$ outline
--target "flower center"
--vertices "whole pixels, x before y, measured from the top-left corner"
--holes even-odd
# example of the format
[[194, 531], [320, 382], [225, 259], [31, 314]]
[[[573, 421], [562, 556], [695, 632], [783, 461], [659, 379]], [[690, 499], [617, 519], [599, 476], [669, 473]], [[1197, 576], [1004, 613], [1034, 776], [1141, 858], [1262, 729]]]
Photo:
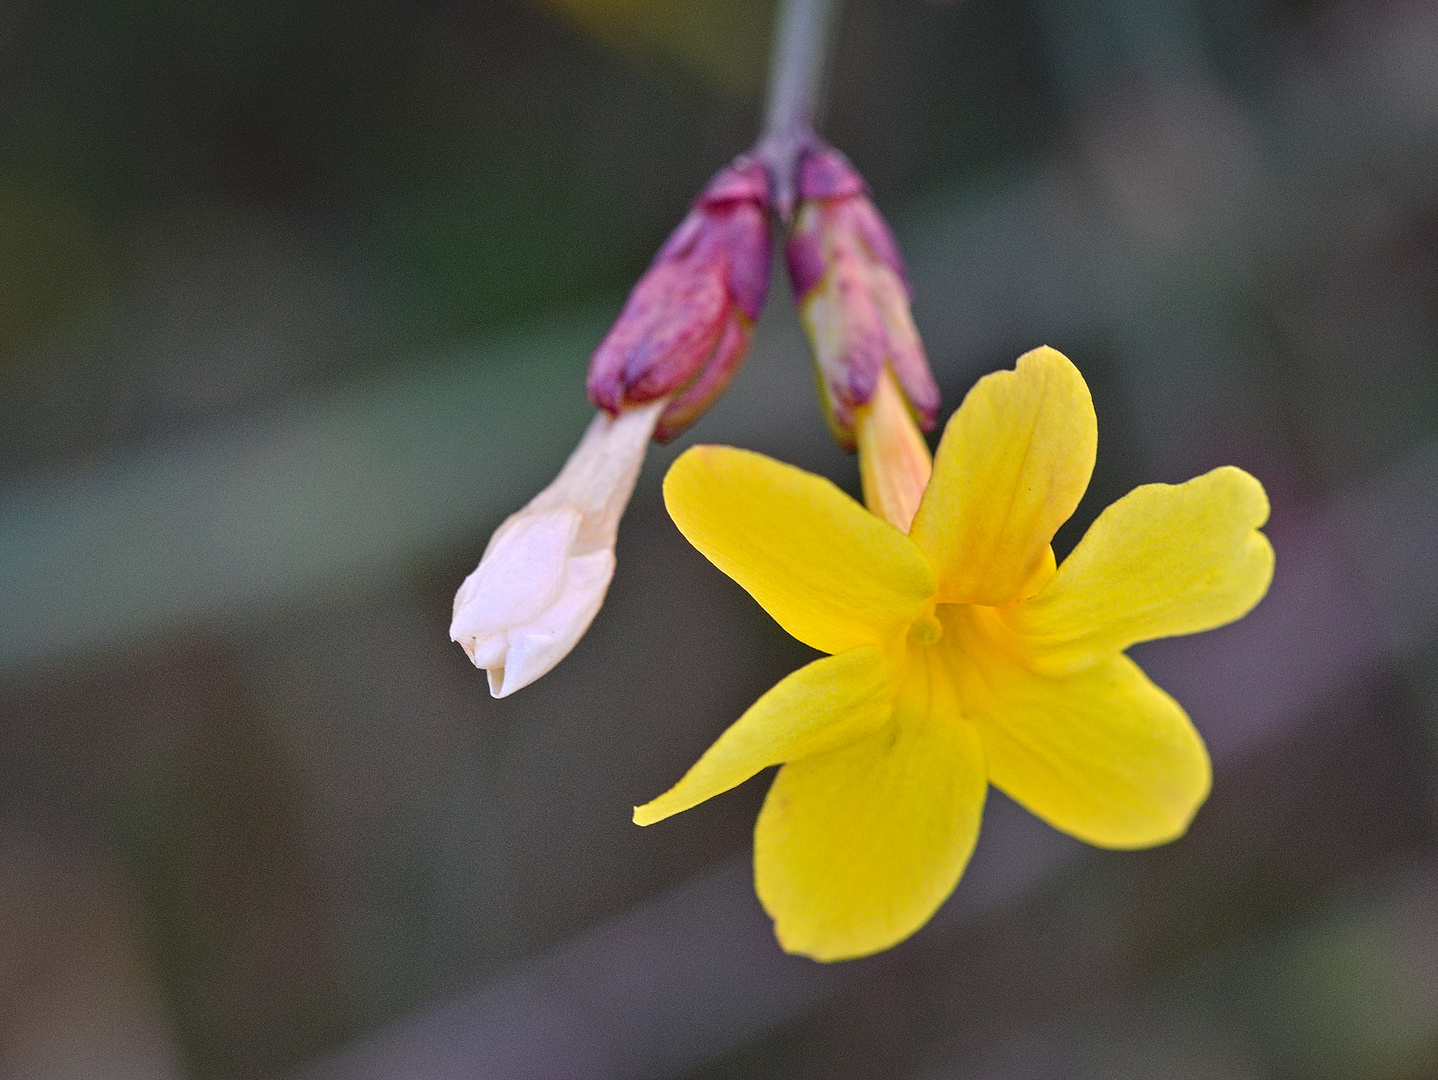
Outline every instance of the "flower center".
[[943, 631], [941, 623], [932, 612], [921, 616], [912, 623], [909, 629], [909, 637], [918, 644], [924, 646], [933, 645], [941, 638]]

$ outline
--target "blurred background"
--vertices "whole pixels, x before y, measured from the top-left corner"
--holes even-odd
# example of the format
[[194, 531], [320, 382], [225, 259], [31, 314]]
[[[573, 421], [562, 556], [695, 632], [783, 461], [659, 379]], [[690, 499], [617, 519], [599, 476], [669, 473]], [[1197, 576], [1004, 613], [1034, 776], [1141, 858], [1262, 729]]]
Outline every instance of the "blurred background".
[[910, 258], [917, 316], [950, 412], [975, 378], [1043, 342], [1063, 349], [1089, 377], [1100, 415], [1099, 469], [1060, 555], [1101, 507], [1133, 486], [1236, 462], [1268, 485], [1279, 570], [1269, 599], [1235, 628], [1134, 650], [1149, 672], [1191, 710], [1216, 757], [1214, 794], [1183, 841], [1141, 854], [1084, 850], [992, 794], [974, 867], [934, 923], [888, 955], [833, 968], [782, 956], [751, 893], [748, 843], [764, 779], [646, 831], [629, 824], [629, 807], [662, 791], [748, 702], [809, 655], [678, 537], [657, 496], [662, 468], [690, 441], [736, 442], [818, 470], [857, 491], [856, 465], [828, 441], [783, 281], [733, 391], [676, 446], [652, 453], [620, 535], [618, 572], [605, 609], [574, 654], [542, 682], [498, 703], [447, 633], [450, 599], [495, 526], [551, 477], [587, 422], [582, 371], [627, 290], [705, 178], [754, 138], [772, 13], [770, 0], [252, 0], [9, 0], [0, 7], [0, 1078], [457, 1077], [1354, 1080], [1438, 1075], [1438, 5], [1420, 0], [850, 0], [845, 9], [824, 130], [864, 171]]

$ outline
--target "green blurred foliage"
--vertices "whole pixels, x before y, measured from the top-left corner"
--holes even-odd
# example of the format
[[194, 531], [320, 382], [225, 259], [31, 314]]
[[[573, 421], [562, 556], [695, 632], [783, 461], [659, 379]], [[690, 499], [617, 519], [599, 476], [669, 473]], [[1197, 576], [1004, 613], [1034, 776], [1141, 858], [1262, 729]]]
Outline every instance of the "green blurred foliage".
[[50, 328], [64, 325], [76, 312], [103, 296], [113, 286], [117, 273], [114, 237], [101, 227], [84, 201], [49, 178], [0, 167], [0, 371], [19, 345]]
[[536, 0], [622, 52], [637, 56], [656, 53], [676, 61], [720, 87], [756, 100], [762, 87], [765, 55], [773, 12], [773, 0]]

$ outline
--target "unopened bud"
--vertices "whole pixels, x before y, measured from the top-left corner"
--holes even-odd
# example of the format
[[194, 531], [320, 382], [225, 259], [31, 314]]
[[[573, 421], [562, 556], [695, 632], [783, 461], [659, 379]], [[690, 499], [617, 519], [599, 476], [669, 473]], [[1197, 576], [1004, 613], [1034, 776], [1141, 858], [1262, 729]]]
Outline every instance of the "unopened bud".
[[839, 152], [821, 143], [806, 154], [799, 167], [798, 185], [799, 205], [786, 253], [795, 299], [813, 346], [828, 420], [837, 440], [848, 449], [855, 446], [855, 410], [871, 402], [886, 366], [892, 371], [905, 400], [923, 431], [934, 427], [940, 398], [909, 308], [909, 288], [903, 264], [891, 232], [871, 201], [862, 178]]
[[554, 482], [496, 529], [477, 568], [464, 581], [456, 594], [450, 633], [478, 668], [486, 669], [491, 695], [502, 698], [534, 681], [555, 666], [578, 642], [599, 610], [616, 566], [614, 552], [618, 523], [633, 490], [649, 439], [668, 400], [659, 400], [640, 407], [622, 410], [616, 418], [599, 412]]
[[593, 354], [586, 384], [594, 405], [614, 415], [624, 408], [669, 397], [653, 436], [661, 441], [671, 439], [701, 415], [726, 387], [744, 359], [767, 292], [771, 257], [768, 220], [769, 184], [764, 168], [742, 157], [715, 176], [632, 290], [619, 318]]

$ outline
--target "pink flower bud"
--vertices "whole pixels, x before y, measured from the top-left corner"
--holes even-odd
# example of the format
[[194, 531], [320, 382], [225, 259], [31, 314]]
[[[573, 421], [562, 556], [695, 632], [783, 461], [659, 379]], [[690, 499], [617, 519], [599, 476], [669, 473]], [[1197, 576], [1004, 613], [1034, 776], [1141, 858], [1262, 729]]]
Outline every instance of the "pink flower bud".
[[924, 431], [934, 427], [940, 398], [909, 308], [910, 292], [902, 260], [890, 230], [871, 202], [862, 178], [839, 152], [821, 143], [803, 156], [798, 177], [799, 210], [785, 251], [795, 298], [814, 349], [828, 419], [836, 439], [849, 449], [855, 446], [855, 409], [870, 403], [887, 364]]
[[674, 437], [701, 414], [727, 386], [743, 360], [766, 296], [771, 256], [768, 224], [769, 184], [764, 168], [742, 157], [717, 173], [634, 287], [619, 318], [593, 354], [586, 384], [593, 404], [615, 416], [623, 408], [667, 397], [672, 398], [661, 416], [654, 437], [661, 441]]

